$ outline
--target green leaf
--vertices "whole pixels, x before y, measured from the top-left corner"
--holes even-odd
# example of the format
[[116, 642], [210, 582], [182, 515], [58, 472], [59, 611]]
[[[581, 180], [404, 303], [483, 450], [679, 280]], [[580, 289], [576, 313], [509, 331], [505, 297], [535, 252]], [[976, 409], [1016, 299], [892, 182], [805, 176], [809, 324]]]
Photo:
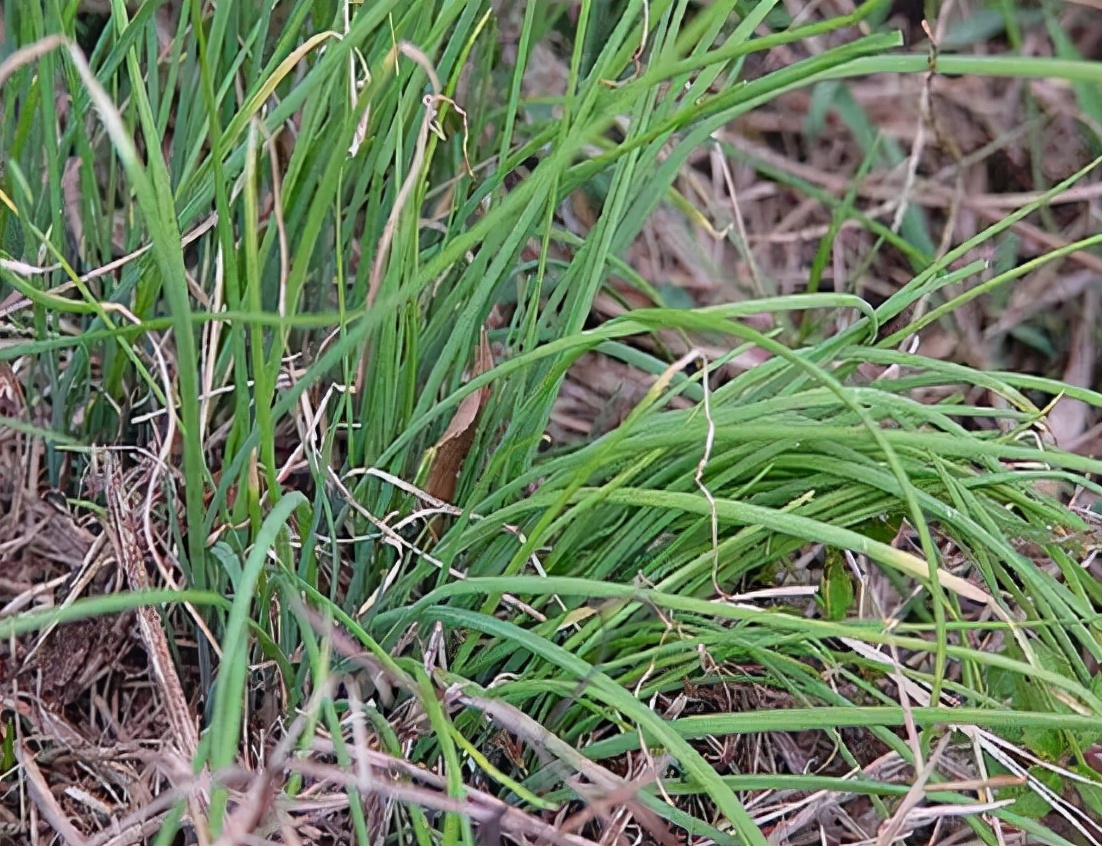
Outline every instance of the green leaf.
[[[1019, 796], [1015, 802], [1009, 806], [1009, 811], [1027, 818], [1038, 819], [1047, 814], [1051, 809], [1050, 803], [1027, 785], [1023, 787], [1010, 789], [1007, 794]], [[1043, 767], [1037, 766], [1030, 769], [1029, 774], [1058, 795], [1062, 793], [1063, 781], [1059, 775]]]
[[820, 600], [824, 610], [824, 615], [827, 620], [836, 621], [844, 619], [852, 606], [855, 594], [852, 576], [846, 564], [843, 553], [836, 548], [828, 548], [826, 565], [820, 586]]
[[17, 260], [23, 259], [25, 243], [23, 231], [15, 215], [0, 205], [0, 221], [3, 221], [3, 225], [0, 229], [0, 251]]
[[8, 773], [15, 767], [17, 760], [14, 747], [15, 731], [14, 721], [10, 719], [4, 722], [1, 733], [3, 738], [0, 741], [0, 773]]
[[1022, 741], [1027, 748], [1044, 761], [1057, 762], [1067, 751], [1067, 745], [1064, 731], [1051, 729], [1043, 730], [1026, 730], [1023, 734]]
[[[1088, 784], [1076, 781], [1074, 784], [1076, 790], [1084, 804], [1093, 814], [1096, 819], [1102, 819], [1102, 786], [1097, 783]], [[1097, 778], [1098, 774], [1092, 770], [1087, 770], [1089, 775]]]

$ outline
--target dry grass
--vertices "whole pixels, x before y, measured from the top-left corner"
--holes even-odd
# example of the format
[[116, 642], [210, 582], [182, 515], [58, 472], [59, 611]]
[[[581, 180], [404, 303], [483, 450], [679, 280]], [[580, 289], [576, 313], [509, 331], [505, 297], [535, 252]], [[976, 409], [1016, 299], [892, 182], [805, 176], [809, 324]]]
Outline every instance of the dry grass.
[[[841, 201], [852, 191], [854, 209], [897, 228], [906, 209], [919, 209], [940, 256], [1089, 161], [1082, 129], [1095, 126], [1068, 85], [971, 77], [882, 76], [848, 85], [849, 97], [877, 131], [908, 154], [897, 168], [875, 165], [859, 176], [868, 153], [836, 113], [828, 113], [814, 134], [808, 132], [811, 94], [785, 95], [724, 128], [684, 167], [676, 186], [698, 217], [663, 206], [624, 256], [637, 273], [701, 306], [807, 290], [808, 269], [832, 223], [832, 208], [799, 184]], [[0, 647], [0, 708], [21, 774], [4, 782], [0, 836], [19, 843], [51, 843], [50, 830], [72, 843], [118, 846], [149, 841], [177, 799], [187, 797], [195, 820], [209, 798], [211, 773], [193, 776], [184, 762], [192, 756], [205, 699], [196, 684], [195, 650], [189, 642], [157, 643], [134, 611], [73, 623], [14, 639]], [[352, 709], [342, 723], [346, 736], [301, 736], [317, 714], [308, 710], [287, 724], [277, 687], [253, 689], [241, 769], [216, 775], [231, 791], [233, 808], [219, 842], [348, 843], [350, 795], [363, 797], [368, 831], [385, 832], [391, 814], [460, 811], [476, 823], [481, 843], [685, 843], [634, 798], [637, 786], [662, 775], [661, 763], [630, 752], [586, 773], [593, 801], [541, 816], [510, 809], [488, 789], [469, 787], [463, 800], [452, 797], [444, 778], [404, 760], [428, 719], [413, 703], [390, 714], [387, 733], [364, 718], [361, 684], [378, 692], [408, 684], [345, 645], [361, 669], [343, 681]], [[64, 507], [42, 479], [42, 442], [12, 427], [0, 427], [0, 616], [125, 589], [157, 558], [165, 528], [140, 523], [150, 509], [140, 496], [107, 509]], [[1021, 280], [1007, 301], [982, 297], [921, 333], [920, 353], [979, 367], [1043, 374], [1097, 389], [1100, 256], [1076, 251]], [[823, 731], [709, 737], [696, 745], [718, 771], [730, 774], [859, 772], [923, 791], [921, 775], [856, 727], [843, 742]], [[887, 842], [890, 838], [868, 796], [745, 790], [746, 804], [776, 844]], [[592, 352], [572, 368], [555, 413], [553, 439], [568, 443], [612, 430], [646, 391], [653, 377]], [[903, 256], [889, 248], [877, 248], [869, 231], [850, 219], [841, 227], [822, 275], [822, 289], [854, 292], [875, 303], [885, 300], [913, 275]], [[1043, 211], [1015, 225], [1005, 254], [976, 256], [1015, 265], [1098, 230], [1102, 183], [1095, 178], [1065, 193]], [[743, 681], [656, 699], [654, 709], [674, 716], [796, 706], [796, 702], [754, 683], [753, 668], [736, 668]], [[1049, 412], [1048, 426], [1059, 445], [1096, 457], [1102, 450], [1102, 425], [1086, 404], [1064, 399]], [[964, 845], [971, 836], [951, 815], [909, 815], [905, 807], [891, 820], [893, 836]], [[1102, 16], [1085, 1], [1062, 9], [1061, 23], [1086, 57], [1102, 51]], [[0, 415], [31, 424], [44, 424], [42, 410], [24, 406], [18, 385], [27, 371], [0, 369]], [[547, 736], [528, 735], [516, 714], [496, 714], [503, 759], [523, 746], [553, 760]], [[567, 76], [563, 59], [543, 47], [528, 81], [530, 95], [554, 94]], [[580, 190], [561, 216], [572, 233], [585, 238], [595, 217], [591, 202]], [[120, 458], [132, 474], [123, 489], [141, 491], [166, 473], [136, 453]], [[962, 781], [982, 779], [958, 748], [938, 748], [934, 758]], [[824, 46], [809, 42], [778, 48], [755, 60], [766, 67], [787, 65]], [[621, 285], [622, 301], [603, 293], [594, 305], [594, 321], [620, 314], [639, 294]], [[831, 334], [837, 327], [826, 318], [816, 326], [777, 326], [770, 315], [751, 320], [761, 330]], [[966, 4], [949, 2], [933, 30], [943, 39]], [[673, 331], [660, 336], [673, 358], [699, 345]], [[769, 356], [754, 349], [728, 363], [729, 375], [754, 367]], [[423, 651], [427, 671], [443, 669], [427, 632], [410, 649]], [[1044, 56], [1052, 46], [1040, 30], [1026, 34], [1023, 52]], [[967, 400], [995, 407], [1001, 401], [977, 388]], [[456, 695], [442, 703], [451, 714], [471, 705]], [[171, 568], [148, 568], [161, 583], [172, 583]], [[87, 478], [89, 500], [104, 486], [104, 478]], [[303, 786], [291, 801], [283, 792], [289, 778]], [[861, 750], [858, 760], [842, 763], [841, 748]], [[1008, 46], [997, 38], [981, 48], [996, 54]], [[1023, 834], [1006, 833], [1006, 844], [1030, 842]], [[121, 514], [137, 517], [120, 531]]]

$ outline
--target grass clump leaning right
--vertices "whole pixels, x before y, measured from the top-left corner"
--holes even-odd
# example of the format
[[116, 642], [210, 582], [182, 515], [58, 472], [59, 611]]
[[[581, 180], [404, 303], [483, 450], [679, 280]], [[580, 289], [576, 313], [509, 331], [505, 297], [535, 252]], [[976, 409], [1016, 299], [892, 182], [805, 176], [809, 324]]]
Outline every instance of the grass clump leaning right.
[[[169, 844], [182, 825], [204, 843], [258, 836], [285, 842], [759, 843], [925, 841], [1099, 843], [1102, 810], [1096, 495], [1088, 427], [1102, 401], [1079, 364], [1089, 331], [1073, 349], [1011, 293], [1091, 266], [1099, 240], [1067, 215], [1097, 183], [1099, 65], [1079, 56], [1081, 17], [998, 5], [972, 16], [947, 8], [928, 24], [932, 47], [907, 48], [885, 3], [795, 14], [778, 2], [360, 3], [123, 4], [97, 9], [3, 4], [1, 163], [3, 476], [11, 586], [5, 586], [7, 813], [25, 838], [53, 832], [103, 843], [123, 829]], [[1022, 84], [1023, 126], [987, 139], [948, 81]], [[970, 192], [988, 157], [1036, 155], [1057, 137], [1076, 153], [1025, 166], [1028, 191], [1009, 179]], [[112, 630], [100, 672], [65, 675], [46, 656]], [[112, 786], [95, 766], [109, 738], [143, 790]], [[1020, 27], [1043, 21], [1052, 56], [1030, 55]], [[154, 737], [177, 765], [159, 767], [135, 750]], [[1054, 94], [1073, 127], [1036, 112]], [[982, 309], [1001, 301], [1016, 319], [986, 322]], [[61, 805], [54, 793], [77, 783], [83, 800]]]

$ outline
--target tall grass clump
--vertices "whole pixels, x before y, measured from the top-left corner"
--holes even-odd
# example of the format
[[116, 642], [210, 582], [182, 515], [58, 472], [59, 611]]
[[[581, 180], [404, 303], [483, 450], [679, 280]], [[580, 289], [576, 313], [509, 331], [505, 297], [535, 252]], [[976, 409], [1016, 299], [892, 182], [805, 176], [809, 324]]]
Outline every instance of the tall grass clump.
[[[105, 539], [73, 571], [106, 568], [8, 604], [0, 628], [13, 645], [110, 615], [136, 614], [147, 682], [105, 702], [95, 737], [57, 734], [14, 686], [4, 705], [9, 765], [49, 825], [101, 842], [132, 825], [165, 844], [185, 825], [203, 842], [499, 842], [786, 842], [859, 808], [864, 816], [832, 838], [962, 837], [992, 844], [1016, 831], [1038, 843], [1100, 842], [1102, 690], [1098, 682], [1101, 589], [1091, 567], [1099, 462], [1053, 446], [1044, 422], [1057, 397], [1102, 406], [1099, 393], [1038, 375], [976, 369], [927, 356], [911, 341], [959, 307], [1100, 240], [1091, 235], [1005, 269], [976, 258], [1014, 226], [1096, 172], [1094, 161], [966, 241], [939, 250], [926, 218], [912, 209], [893, 226], [838, 198], [803, 294], [762, 287], [754, 298], [700, 305], [632, 266], [628, 255], [661, 210], [701, 217], [675, 183], [704, 148], [739, 159], [716, 138], [722, 127], [792, 92], [837, 92], [856, 77], [933, 73], [1059, 79], [1087, 95], [1102, 71], [1068, 52], [1054, 59], [905, 51], [877, 1], [832, 18], [793, 18], [781, 3], [671, 0], [513, 4], [448, 0], [123, 4], [94, 14], [77, 3], [3, 4], [0, 180], [4, 340], [0, 352], [20, 396], [4, 412], [3, 494], [12, 538], [35, 533], [33, 501], [61, 500], [75, 526]], [[59, 803], [30, 743], [88, 751], [161, 733], [177, 764], [151, 768], [146, 792], [115, 786], [110, 814]], [[850, 221], [907, 260], [910, 280], [876, 305], [851, 290], [818, 286], [837, 233]], [[602, 435], [566, 438], [553, 416], [581, 361], [597, 359], [625, 368], [639, 388]], [[866, 167], [891, 166], [903, 153], [873, 138]], [[816, 44], [787, 65], [757, 61], [767, 50]], [[841, 114], [859, 125], [859, 107], [838, 94]], [[568, 216], [581, 195], [590, 214], [581, 226]], [[618, 304], [616, 316], [596, 317], [597, 299]]]

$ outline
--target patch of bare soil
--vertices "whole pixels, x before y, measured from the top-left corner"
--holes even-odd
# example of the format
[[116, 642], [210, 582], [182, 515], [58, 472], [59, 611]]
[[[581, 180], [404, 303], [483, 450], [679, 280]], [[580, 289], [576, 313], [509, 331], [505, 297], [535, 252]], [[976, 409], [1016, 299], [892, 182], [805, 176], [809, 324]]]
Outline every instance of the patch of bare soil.
[[[114, 826], [134, 808], [152, 807], [169, 785], [164, 768], [173, 761], [172, 731], [134, 611], [123, 611], [41, 627], [0, 643], [0, 723], [7, 774], [0, 784], [0, 842], [26, 843], [49, 842], [58, 833], [72, 843], [141, 842]], [[69, 512], [62, 497], [40, 487], [39, 478], [44, 457], [42, 442], [6, 426], [0, 431], [0, 619], [66, 607], [79, 597], [106, 596], [126, 586], [112, 547], [95, 514]], [[14, 372], [6, 365], [0, 365], [0, 394], [6, 401], [1, 411], [6, 418], [29, 419]]]

